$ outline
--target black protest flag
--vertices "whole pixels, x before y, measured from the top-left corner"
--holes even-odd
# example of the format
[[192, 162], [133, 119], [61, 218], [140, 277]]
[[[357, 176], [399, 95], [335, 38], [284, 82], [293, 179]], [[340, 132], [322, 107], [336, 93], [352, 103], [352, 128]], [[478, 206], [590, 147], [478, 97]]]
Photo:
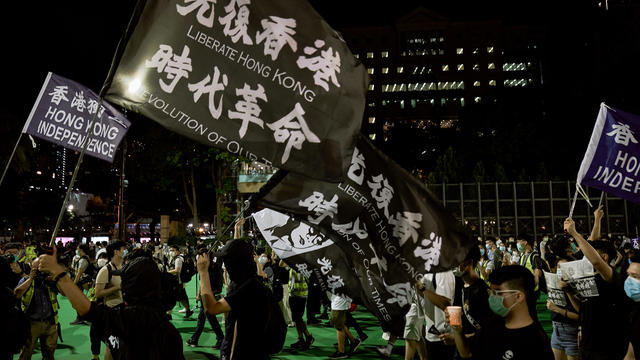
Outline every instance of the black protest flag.
[[[404, 325], [404, 315], [408, 310], [411, 300], [412, 284], [403, 283], [386, 283], [382, 278], [381, 273], [388, 268], [382, 259], [377, 258], [375, 252], [366, 245], [359, 242], [352, 242], [353, 253], [347, 253], [335, 244], [339, 241], [316, 226], [291, 216], [269, 209], [264, 209], [252, 215], [264, 238], [273, 251], [292, 268], [308, 278], [314, 277], [323, 289], [337, 295], [348, 296], [356, 303], [363, 305], [379, 319], [384, 329], [400, 336]], [[392, 271], [398, 271], [396, 264], [390, 264]]]
[[425, 274], [450, 270], [463, 260], [474, 242], [457, 221], [429, 191], [426, 186], [374, 147], [365, 137], [360, 135], [345, 180], [338, 184], [314, 180], [299, 174], [289, 173], [275, 177], [261, 191], [257, 198], [258, 205], [284, 212], [315, 225], [338, 240], [336, 244], [351, 256], [357, 249], [370, 248], [386, 266], [398, 265], [397, 270], [382, 269], [382, 275], [386, 283], [405, 283], [412, 285]]
[[363, 114], [367, 80], [365, 69], [349, 50], [341, 38], [305, 0], [248, 0], [238, 1], [140, 0], [119, 51], [121, 55], [112, 80], [108, 86], [106, 99], [145, 116], [178, 133], [205, 144], [280, 168], [298, 172], [317, 179], [340, 181], [349, 163]]

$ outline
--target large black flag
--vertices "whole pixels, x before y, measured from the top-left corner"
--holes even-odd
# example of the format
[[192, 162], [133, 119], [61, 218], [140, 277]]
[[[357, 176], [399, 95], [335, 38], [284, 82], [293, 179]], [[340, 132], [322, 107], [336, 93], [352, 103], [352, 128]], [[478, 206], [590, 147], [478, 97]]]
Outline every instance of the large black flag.
[[267, 243], [288, 265], [308, 278], [315, 277], [323, 289], [337, 295], [346, 295], [355, 302], [363, 305], [379, 319], [384, 329], [400, 335], [404, 324], [404, 316], [410, 305], [412, 288], [413, 284], [404, 281], [392, 282], [382, 279], [382, 274], [386, 272], [392, 273], [399, 271], [398, 265], [394, 263], [388, 265], [378, 257], [369, 245], [356, 239], [350, 245], [354, 251], [347, 253], [335, 244], [340, 241], [313, 225], [271, 209], [264, 209], [252, 215]]
[[288, 213], [320, 228], [337, 239], [336, 244], [350, 255], [364, 248], [370, 248], [386, 266], [399, 265], [394, 271], [382, 269], [385, 282], [405, 282], [412, 284], [425, 274], [449, 270], [461, 262], [474, 242], [464, 231], [459, 223], [428, 190], [425, 185], [375, 148], [364, 136], [360, 136], [344, 181], [338, 184], [314, 180], [299, 174], [289, 173], [283, 176], [275, 176], [261, 191], [258, 197], [258, 205]]
[[349, 162], [363, 115], [367, 78], [364, 67], [351, 53], [338, 33], [327, 24], [306, 0], [231, 0], [209, 1], [179, 0], [140, 0], [125, 40], [126, 47], [120, 48], [122, 55], [106, 96], [109, 101], [140, 113], [174, 131], [200, 142], [247, 158], [323, 180], [340, 181]]

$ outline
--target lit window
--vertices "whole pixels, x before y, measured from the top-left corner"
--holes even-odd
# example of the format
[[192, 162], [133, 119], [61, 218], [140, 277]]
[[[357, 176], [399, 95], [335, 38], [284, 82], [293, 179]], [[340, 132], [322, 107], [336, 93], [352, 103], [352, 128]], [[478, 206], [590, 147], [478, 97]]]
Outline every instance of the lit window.
[[368, 74], [374, 74], [374, 68], [368, 68], [367, 70]]
[[369, 87], [369, 91], [373, 91], [375, 87], [375, 85], [374, 84], [370, 84]]
[[384, 58], [388, 58], [389, 54], [389, 52], [388, 51], [385, 51], [381, 52], [381, 57]]
[[405, 103], [403, 99], [402, 101], [401, 99], [400, 104], [401, 109], [404, 109], [404, 103]]
[[404, 84], [401, 84], [398, 90], [399, 91], [406, 91], [406, 84], [402, 83]]
[[456, 54], [460, 55], [463, 54], [463, 48], [457, 48], [456, 50]]
[[439, 37], [439, 41], [442, 42], [444, 42], [444, 37]]
[[463, 96], [461, 99], [460, 97], [460, 101], [461, 107], [464, 107], [465, 105], [465, 100]]
[[434, 43], [438, 40], [434, 37], [432, 37], [430, 40], [431, 43]]
[[367, 58], [372, 58], [374, 57], [374, 53], [372, 52], [367, 52]]
[[447, 100], [446, 98], [441, 98], [441, 106], [444, 106], [446, 104]]
[[474, 100], [475, 103], [480, 103], [481, 101], [481, 97], [475, 97]]
[[375, 140], [376, 138], [376, 134], [369, 134], [369, 138], [372, 140]]
[[449, 71], [449, 66], [447, 65], [442, 65], [442, 71], [444, 72]]
[[375, 107], [376, 105], [376, 103], [374, 102], [370, 102], [372, 103], [368, 103], [368, 107]]
[[385, 67], [381, 69], [382, 74], [387, 74], [389, 70], [389, 68], [387, 67]]
[[457, 70], [459, 71], [463, 71], [464, 69], [464, 64], [458, 64], [457, 66]]
[[494, 47], [492, 46], [488, 46], [486, 49], [487, 53], [493, 53], [494, 51]]
[[399, 73], [403, 73], [404, 69], [401, 65], [400, 67], [397, 67], [396, 72]]
[[359, 57], [359, 54], [354, 54], [354, 57], [358, 59], [359, 59], [360, 55]]
[[475, 87], [479, 87], [480, 85], [480, 81], [474, 81], [474, 82], [473, 86]]
[[488, 65], [488, 69], [490, 70], [495, 69], [495, 63], [489, 63]]
[[479, 48], [474, 48], [473, 53], [474, 54], [478, 54], [479, 52]]
[[446, 52], [442, 49], [439, 49], [438, 53], [440, 54], [438, 55], [444, 55], [445, 53]]
[[490, 80], [489, 82], [489, 86], [496, 86], [496, 81], [494, 80]]
[[368, 120], [369, 124], [375, 124], [375, 119], [377, 118], [373, 117], [369, 117]]
[[414, 108], [415, 108], [417, 103], [416, 100], [417, 99], [411, 99], [411, 107]]
[[478, 71], [480, 68], [479, 64], [474, 64], [473, 66], [473, 70]]

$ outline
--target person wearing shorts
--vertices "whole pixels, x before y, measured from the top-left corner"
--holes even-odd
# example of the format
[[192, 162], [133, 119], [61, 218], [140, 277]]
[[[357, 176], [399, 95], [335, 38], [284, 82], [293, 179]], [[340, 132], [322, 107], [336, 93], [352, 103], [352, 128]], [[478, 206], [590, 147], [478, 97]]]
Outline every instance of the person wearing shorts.
[[416, 350], [421, 360], [427, 360], [426, 345], [424, 335], [425, 318], [423, 302], [423, 297], [418, 293], [414, 292], [412, 296], [412, 303], [410, 308], [405, 317], [404, 340], [405, 338], [405, 359], [413, 359]]
[[[346, 326], [346, 321], [347, 313], [351, 305], [351, 299], [344, 295], [339, 295], [333, 294], [331, 300], [331, 322], [336, 330], [338, 344], [338, 348], [336, 352], [328, 357], [331, 359], [341, 359], [346, 358], [357, 349], [361, 342], [357, 342], [355, 338]], [[348, 338], [351, 345], [349, 353], [345, 352], [345, 339]]]
[[303, 275], [291, 269], [289, 279], [290, 296], [289, 297], [289, 304], [292, 316], [292, 321], [294, 322], [298, 337], [297, 341], [290, 346], [298, 349], [308, 349], [313, 343], [315, 339], [308, 330], [306, 323], [302, 319], [307, 300], [308, 292], [308, 285]]

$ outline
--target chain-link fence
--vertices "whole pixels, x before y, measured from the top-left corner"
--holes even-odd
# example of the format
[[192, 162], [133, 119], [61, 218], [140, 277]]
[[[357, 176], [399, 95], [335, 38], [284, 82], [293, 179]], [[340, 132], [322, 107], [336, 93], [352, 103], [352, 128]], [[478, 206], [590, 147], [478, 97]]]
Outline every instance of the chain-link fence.
[[[507, 237], [527, 233], [535, 237], [562, 232], [564, 221], [569, 213], [575, 190], [575, 182], [550, 181], [546, 182], [481, 183], [429, 184], [429, 188], [460, 221], [469, 226], [475, 235]], [[605, 193], [602, 199], [605, 215], [601, 227], [601, 234], [637, 236], [637, 222], [639, 210], [637, 205]], [[593, 222], [593, 213], [600, 202], [602, 191], [586, 187], [592, 208], [579, 195], [573, 215], [578, 231], [586, 234], [590, 232]]]

